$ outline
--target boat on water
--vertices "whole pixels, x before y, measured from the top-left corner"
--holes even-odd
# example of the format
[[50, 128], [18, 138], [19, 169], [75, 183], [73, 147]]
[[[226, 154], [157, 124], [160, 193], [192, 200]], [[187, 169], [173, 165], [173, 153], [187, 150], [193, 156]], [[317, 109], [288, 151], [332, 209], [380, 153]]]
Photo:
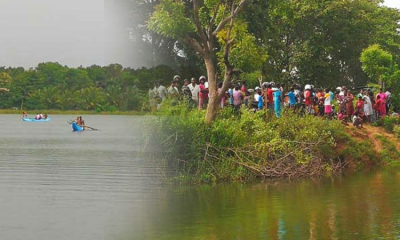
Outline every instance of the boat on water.
[[49, 118], [43, 119], [27, 118], [22, 118], [22, 121], [29, 122], [48, 122], [52, 119], [48, 117]]
[[83, 131], [84, 129], [84, 128], [80, 126], [75, 122], [73, 122], [71, 123], [73, 131]]

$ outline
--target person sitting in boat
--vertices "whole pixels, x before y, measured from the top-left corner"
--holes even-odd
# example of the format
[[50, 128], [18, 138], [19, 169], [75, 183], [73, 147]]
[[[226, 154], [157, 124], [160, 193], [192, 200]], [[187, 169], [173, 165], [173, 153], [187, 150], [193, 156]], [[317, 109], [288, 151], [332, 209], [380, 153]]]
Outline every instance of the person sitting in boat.
[[41, 114], [37, 113], [35, 117], [36, 120], [40, 120], [41, 118]]
[[79, 116], [80, 126], [84, 128], [82, 129], [85, 129], [85, 123], [83, 119], [82, 120], [82, 116]]
[[22, 118], [28, 118], [28, 116], [26, 112], [24, 111], [22, 114]]
[[83, 119], [82, 120], [82, 116], [78, 116], [75, 121], [77, 125], [81, 126], [81, 128], [82, 126], [84, 130], [85, 127], [85, 123]]
[[47, 119], [48, 117], [47, 113], [43, 115], [43, 119]]
[[40, 115], [40, 119], [44, 119], [44, 117], [42, 113], [38, 114]]

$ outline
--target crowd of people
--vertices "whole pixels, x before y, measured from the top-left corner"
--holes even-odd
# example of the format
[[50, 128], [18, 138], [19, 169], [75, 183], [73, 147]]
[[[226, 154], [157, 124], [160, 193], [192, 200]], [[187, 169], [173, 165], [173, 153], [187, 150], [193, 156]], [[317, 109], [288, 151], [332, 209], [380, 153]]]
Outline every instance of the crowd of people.
[[[316, 88], [312, 85], [305, 85], [304, 88], [298, 84], [294, 84], [285, 91], [284, 85], [268, 82], [260, 83], [260, 86], [253, 89], [248, 89], [246, 85], [246, 80], [230, 87], [223, 95], [220, 105], [221, 108], [232, 106], [234, 114], [239, 114], [241, 108], [247, 108], [254, 111], [267, 110], [271, 113], [273, 113], [279, 118], [282, 113], [282, 109], [288, 109], [301, 114], [306, 114], [324, 117], [329, 119], [338, 118], [344, 125], [351, 121], [355, 127], [362, 127], [363, 122], [373, 122], [377, 119], [388, 114], [391, 106], [391, 88], [387, 88], [385, 93], [381, 88], [376, 95], [369, 89], [361, 88], [355, 97], [349, 89], [344, 86], [335, 89], [325, 88]], [[190, 80], [184, 79], [181, 89], [178, 88], [181, 83], [179, 75], [176, 75], [168, 88], [162, 85], [160, 81], [156, 82], [153, 88], [149, 90], [150, 105], [153, 112], [160, 108], [162, 103], [168, 98], [172, 99], [172, 103], [176, 104], [179, 99], [193, 107], [196, 106], [200, 109], [205, 109], [207, 105], [209, 96], [208, 87], [208, 83], [205, 76], [201, 76], [197, 84], [195, 77]], [[218, 91], [222, 90], [222, 83], [218, 83]]]

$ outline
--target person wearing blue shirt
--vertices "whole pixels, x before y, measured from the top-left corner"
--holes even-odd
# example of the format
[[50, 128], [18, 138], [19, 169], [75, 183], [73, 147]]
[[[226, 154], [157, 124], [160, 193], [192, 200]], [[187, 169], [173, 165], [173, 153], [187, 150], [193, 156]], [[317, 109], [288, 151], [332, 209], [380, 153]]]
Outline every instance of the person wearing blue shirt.
[[294, 108], [297, 103], [296, 101], [296, 97], [294, 93], [294, 88], [291, 88], [288, 94], [289, 102], [289, 106], [292, 108]]
[[263, 97], [260, 89], [258, 89], [258, 95], [259, 93], [258, 102], [258, 110], [262, 110], [264, 106], [263, 99]]
[[229, 103], [232, 107], [233, 105], [233, 88], [231, 88], [233, 87], [229, 88], [228, 92], [230, 97], [229, 98]]
[[333, 92], [329, 89], [330, 99], [331, 97], [331, 102], [332, 104], [334, 100], [334, 96], [335, 96]]
[[278, 83], [277, 88], [273, 88], [274, 104], [275, 113], [277, 118], [279, 118], [281, 115], [281, 97], [280, 84], [279, 85]]

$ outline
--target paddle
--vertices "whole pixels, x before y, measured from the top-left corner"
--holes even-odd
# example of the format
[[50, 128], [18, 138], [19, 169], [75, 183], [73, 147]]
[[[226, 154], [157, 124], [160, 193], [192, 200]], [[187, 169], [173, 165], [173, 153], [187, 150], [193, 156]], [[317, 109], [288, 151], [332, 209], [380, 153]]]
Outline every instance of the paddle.
[[88, 128], [95, 131], [98, 131], [98, 129], [88, 126], [84, 125], [83, 125], [80, 127]]
[[[86, 125], [78, 125], [85, 128], [88, 128], [94, 131], [98, 131], [100, 130]], [[71, 124], [76, 121], [73, 120], [67, 121], [68, 124]]]

